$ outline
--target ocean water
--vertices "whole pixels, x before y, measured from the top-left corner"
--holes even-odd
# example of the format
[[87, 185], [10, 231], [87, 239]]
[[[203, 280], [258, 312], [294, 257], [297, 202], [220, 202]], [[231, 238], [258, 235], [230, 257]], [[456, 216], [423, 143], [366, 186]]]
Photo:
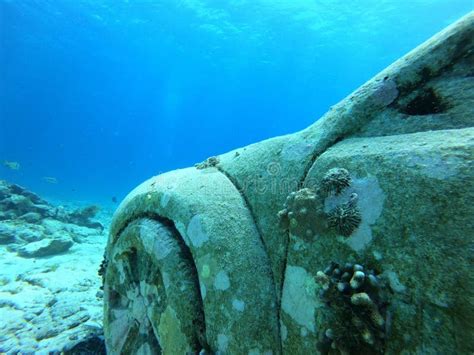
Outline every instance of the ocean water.
[[0, 166], [0, 178], [23, 185], [50, 199], [109, 203], [114, 197], [119, 201], [138, 183], [157, 173], [188, 166], [214, 155], [264, 139], [297, 131], [311, 124], [333, 105], [386, 66], [470, 10], [473, 4], [471, 0], [271, 0], [126, 0], [108, 1], [86, 0], [0, 0], [0, 161], [18, 162], [19, 166]]

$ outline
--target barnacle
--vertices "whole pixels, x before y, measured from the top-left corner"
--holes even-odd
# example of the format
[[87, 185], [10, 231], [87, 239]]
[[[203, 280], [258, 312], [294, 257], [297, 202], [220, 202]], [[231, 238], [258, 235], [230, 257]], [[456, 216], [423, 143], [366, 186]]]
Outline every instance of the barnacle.
[[349, 173], [346, 169], [342, 168], [333, 168], [328, 171], [324, 176], [321, 182], [321, 186], [320, 187], [322, 192], [326, 195], [329, 195], [332, 191], [337, 195], [341, 193], [345, 188], [349, 187], [351, 180]]
[[355, 229], [357, 229], [361, 222], [361, 215], [359, 210], [356, 205], [357, 198], [357, 194], [353, 193], [350, 200], [346, 203], [336, 207], [328, 214], [328, 227], [335, 228], [338, 233], [346, 237], [351, 235]]

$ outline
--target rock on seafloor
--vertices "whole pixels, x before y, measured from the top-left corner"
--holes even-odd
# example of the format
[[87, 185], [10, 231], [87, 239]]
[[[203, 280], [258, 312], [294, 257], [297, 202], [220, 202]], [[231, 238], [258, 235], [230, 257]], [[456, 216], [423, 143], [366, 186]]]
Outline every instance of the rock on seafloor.
[[192, 168], [176, 170], [150, 178], [130, 192], [113, 216], [106, 252], [104, 296], [104, 335], [108, 353], [140, 352], [173, 354], [173, 351], [249, 354], [474, 354], [474, 275], [472, 271], [474, 243], [474, 110], [474, 13], [470, 13], [388, 67], [332, 108], [313, 125], [297, 133], [260, 142], [209, 159]]
[[[102, 257], [107, 231], [104, 227], [109, 221], [98, 222], [95, 216], [98, 211], [98, 206], [89, 206], [73, 209], [61, 206], [54, 206], [33, 193], [20, 186], [0, 180], [0, 353], [101, 354], [105, 353], [102, 335], [102, 303], [101, 278], [96, 274]], [[107, 215], [111, 212], [103, 212], [100, 218]]]
[[60, 236], [55, 236], [35, 242], [31, 242], [23, 246], [18, 249], [18, 255], [25, 257], [37, 257], [48, 256], [62, 253], [67, 251], [74, 244], [73, 240], [69, 236], [59, 235]]

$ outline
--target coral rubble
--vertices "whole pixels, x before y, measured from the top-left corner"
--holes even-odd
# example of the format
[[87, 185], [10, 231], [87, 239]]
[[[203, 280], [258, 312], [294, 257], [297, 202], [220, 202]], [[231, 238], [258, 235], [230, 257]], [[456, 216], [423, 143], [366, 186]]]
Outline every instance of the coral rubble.
[[88, 207], [71, 211], [64, 207], [52, 205], [37, 195], [20, 186], [0, 180], [0, 258], [2, 265], [0, 275], [0, 353], [62, 353], [74, 354], [86, 347], [103, 342], [101, 325], [102, 315], [100, 280], [95, 274], [106, 239], [103, 224], [92, 219], [97, 211], [97, 207]]

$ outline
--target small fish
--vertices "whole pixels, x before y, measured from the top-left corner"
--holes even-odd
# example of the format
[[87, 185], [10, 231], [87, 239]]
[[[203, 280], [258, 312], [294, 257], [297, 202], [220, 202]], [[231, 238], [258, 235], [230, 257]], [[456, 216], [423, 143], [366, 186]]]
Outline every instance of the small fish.
[[57, 184], [58, 182], [58, 180], [54, 177], [44, 177], [42, 178], [45, 182], [53, 184]]
[[113, 196], [112, 198], [112, 202], [115, 203], [117, 203], [117, 197]]
[[10, 161], [4, 160], [2, 163], [4, 166], [12, 170], [19, 170], [20, 168], [20, 163], [19, 163], [15, 161]]

